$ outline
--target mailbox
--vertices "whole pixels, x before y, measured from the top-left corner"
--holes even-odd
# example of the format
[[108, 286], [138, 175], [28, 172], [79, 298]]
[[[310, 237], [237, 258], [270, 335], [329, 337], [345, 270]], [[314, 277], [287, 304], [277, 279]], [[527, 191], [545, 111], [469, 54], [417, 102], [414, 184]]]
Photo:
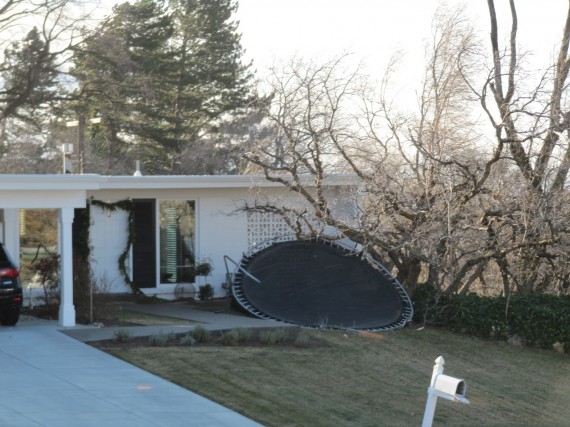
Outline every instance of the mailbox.
[[436, 359], [431, 381], [428, 391], [428, 398], [426, 403], [426, 407], [422, 424], [422, 427], [431, 427], [432, 425], [437, 399], [439, 397], [468, 404], [469, 400], [465, 398], [466, 390], [466, 384], [464, 380], [443, 374], [445, 361], [441, 356]]
[[449, 400], [456, 400], [465, 403], [470, 402], [465, 398], [466, 390], [466, 384], [464, 380], [456, 378], [442, 374], [436, 375], [434, 387], [433, 385], [432, 390], [439, 398], [440, 396]]

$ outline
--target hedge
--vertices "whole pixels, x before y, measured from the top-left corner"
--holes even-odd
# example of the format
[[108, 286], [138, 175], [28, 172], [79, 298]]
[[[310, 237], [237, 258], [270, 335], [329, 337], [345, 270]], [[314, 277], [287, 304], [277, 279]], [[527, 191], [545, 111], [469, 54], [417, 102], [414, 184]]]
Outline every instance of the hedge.
[[554, 343], [564, 344], [565, 351], [570, 353], [570, 297], [539, 294], [514, 294], [510, 298], [502, 297], [485, 297], [474, 294], [443, 296], [437, 297], [435, 290], [427, 285], [422, 285], [414, 296], [414, 321], [430, 325], [446, 327], [456, 332], [464, 333], [489, 339], [505, 340], [512, 336], [517, 335], [525, 339], [527, 345], [543, 348], [551, 348]]

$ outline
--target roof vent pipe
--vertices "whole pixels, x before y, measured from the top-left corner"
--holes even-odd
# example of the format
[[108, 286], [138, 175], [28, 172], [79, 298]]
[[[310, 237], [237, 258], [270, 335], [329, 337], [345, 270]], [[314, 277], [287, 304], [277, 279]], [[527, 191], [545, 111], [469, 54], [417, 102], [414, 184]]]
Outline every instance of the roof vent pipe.
[[135, 176], [142, 176], [142, 174], [140, 170], [140, 160], [137, 160], [136, 163], [136, 170], [134, 174], [132, 175]]

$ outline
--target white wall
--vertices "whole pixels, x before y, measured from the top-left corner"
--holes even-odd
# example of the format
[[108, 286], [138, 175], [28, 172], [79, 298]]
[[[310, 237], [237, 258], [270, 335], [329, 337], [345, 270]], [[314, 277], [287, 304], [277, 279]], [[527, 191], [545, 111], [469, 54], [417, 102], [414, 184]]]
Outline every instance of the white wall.
[[97, 285], [101, 287], [101, 292], [130, 292], [130, 288], [125, 282], [119, 270], [118, 259], [123, 252], [127, 241], [127, 228], [128, 214], [123, 210], [119, 209], [109, 212], [98, 206], [91, 206], [91, 213], [90, 246], [91, 244], [91, 268]]
[[[95, 199], [111, 204], [126, 199], [195, 200], [197, 209], [196, 246], [197, 261], [209, 261], [214, 269], [212, 275], [206, 279], [214, 288], [217, 296], [224, 296], [226, 291], [222, 287], [226, 272], [223, 256], [228, 255], [238, 263], [243, 252], [247, 250], [247, 223], [244, 213], [233, 214], [240, 201], [247, 197], [248, 189], [215, 189], [135, 190], [127, 191], [115, 190], [97, 191], [89, 194]], [[124, 210], [117, 209], [108, 216], [103, 208], [92, 205], [90, 237], [92, 265], [93, 274], [98, 280], [113, 283], [113, 292], [129, 292], [130, 288], [124, 281], [118, 268], [118, 258], [123, 253], [127, 238], [128, 215]], [[161, 296], [162, 292], [173, 293], [173, 285], [159, 285], [157, 289], [149, 292]], [[197, 278], [197, 285], [203, 284], [202, 278]]]
[[[239, 263], [243, 253], [248, 250], [248, 233], [247, 214], [238, 210], [246, 200], [251, 204], [257, 199], [262, 203], [269, 201], [278, 205], [298, 206], [302, 203], [299, 198], [282, 187], [258, 190], [239, 187], [220, 189], [144, 189], [118, 190], [100, 190], [89, 193], [94, 199], [110, 203], [127, 199], [196, 200], [196, 256], [198, 262], [210, 262], [214, 268], [212, 274], [207, 280], [215, 289], [216, 296], [223, 296], [226, 292], [222, 285], [226, 279], [225, 255]], [[92, 206], [91, 212], [92, 224], [90, 232], [92, 251], [92, 269], [100, 282], [109, 282], [113, 284], [113, 292], [129, 292], [130, 288], [125, 283], [118, 269], [118, 258], [123, 253], [127, 239], [127, 212], [117, 209], [108, 215], [104, 208]], [[160, 285], [155, 289], [149, 289], [148, 293], [160, 296], [174, 292], [174, 285]], [[234, 272], [236, 266], [230, 262], [228, 265], [230, 272]], [[205, 282], [202, 278], [197, 278], [196, 288]], [[335, 207], [340, 210], [348, 209], [342, 203]], [[339, 194], [331, 194], [332, 199]]]
[[[224, 256], [228, 256], [237, 262], [241, 259], [241, 255], [247, 250], [247, 223], [245, 213], [236, 213], [236, 203], [246, 195], [242, 190], [213, 190], [203, 193], [198, 200], [198, 221], [197, 226], [198, 260], [210, 262], [214, 268], [212, 276], [207, 279], [214, 287], [217, 297], [225, 294], [222, 284], [225, 280], [226, 272]], [[234, 272], [234, 265], [229, 263], [230, 272]], [[198, 278], [198, 286], [203, 278]]]

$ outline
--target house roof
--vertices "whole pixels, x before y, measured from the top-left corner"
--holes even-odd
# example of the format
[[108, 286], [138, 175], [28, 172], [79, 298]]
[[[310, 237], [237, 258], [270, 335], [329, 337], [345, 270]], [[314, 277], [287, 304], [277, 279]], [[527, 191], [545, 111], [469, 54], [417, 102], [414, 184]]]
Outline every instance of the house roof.
[[[280, 187], [281, 184], [268, 181], [261, 175], [192, 175], [178, 176], [174, 175], [162, 176], [155, 175], [141, 176], [106, 176], [94, 174], [78, 175], [42, 175], [38, 174], [6, 175], [0, 174], [0, 191], [15, 191], [51, 190], [55, 191], [76, 190], [121, 189], [152, 189], [201, 188], [246, 188], [255, 186], [262, 187]], [[352, 174], [335, 174], [327, 177], [325, 185], [330, 186], [338, 186], [353, 185], [357, 183], [357, 177]], [[311, 177], [307, 175], [307, 185], [311, 186]]]
[[[209, 175], [203, 176], [190, 175], [186, 176], [106, 176], [101, 183], [101, 189], [158, 189], [162, 188], [167, 189], [183, 188], [200, 189], [209, 188], [213, 189], [226, 188], [274, 187], [282, 187], [282, 184], [266, 180], [264, 176], [260, 175]], [[356, 184], [356, 176], [352, 174], [338, 174], [327, 177], [326, 182], [326, 186], [343, 186]], [[311, 186], [311, 177], [307, 176], [307, 185]]]

